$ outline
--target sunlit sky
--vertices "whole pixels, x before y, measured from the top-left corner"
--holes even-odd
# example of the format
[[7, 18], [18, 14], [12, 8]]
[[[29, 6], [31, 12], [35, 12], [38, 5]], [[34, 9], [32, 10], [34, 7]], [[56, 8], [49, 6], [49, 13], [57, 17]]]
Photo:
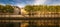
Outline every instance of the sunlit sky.
[[9, 4], [21, 7], [24, 7], [26, 5], [60, 5], [60, 0], [0, 0], [0, 4], [5, 5], [5, 4]]

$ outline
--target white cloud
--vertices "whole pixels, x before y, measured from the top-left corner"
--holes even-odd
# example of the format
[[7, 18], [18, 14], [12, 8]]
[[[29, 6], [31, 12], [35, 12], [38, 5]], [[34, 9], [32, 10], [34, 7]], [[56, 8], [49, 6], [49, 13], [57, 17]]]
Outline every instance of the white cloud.
[[[34, 0], [33, 3], [29, 4], [32, 5], [38, 5], [45, 4], [43, 3], [47, 0]], [[20, 7], [21, 7], [21, 8], [25, 6], [27, 4], [23, 4], [19, 3], [15, 5]], [[28, 2], [27, 0], [26, 2]]]
[[4, 5], [6, 4], [0, 3], [0, 5]]
[[35, 0], [34, 5], [36, 5], [45, 4], [43, 3], [47, 0]]
[[55, 6], [57, 5], [60, 5], [60, 3], [55, 3], [57, 4], [49, 4]]
[[17, 4], [15, 5], [21, 8], [22, 8], [26, 5], [19, 4]]

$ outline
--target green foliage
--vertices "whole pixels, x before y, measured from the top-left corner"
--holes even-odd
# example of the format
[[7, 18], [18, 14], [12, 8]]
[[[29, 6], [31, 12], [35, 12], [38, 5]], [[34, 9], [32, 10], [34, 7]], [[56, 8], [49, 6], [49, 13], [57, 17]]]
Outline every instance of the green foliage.
[[7, 12], [12, 13], [14, 12], [14, 8], [10, 5], [6, 5], [6, 7], [5, 7]]
[[25, 10], [28, 11], [33, 11], [33, 7], [31, 5], [27, 5], [26, 7], [25, 5]]
[[4, 6], [2, 5], [0, 5], [0, 12], [3, 12], [4, 8]]
[[32, 15], [32, 13], [34, 10], [32, 6], [30, 5], [26, 5], [25, 8], [26, 11], [29, 12], [29, 15]]
[[13, 13], [14, 12], [14, 8], [10, 5], [4, 5], [6, 6], [0, 5], [0, 12], [3, 13]]
[[26, 12], [27, 10], [28, 12], [32, 10], [33, 11], [38, 11], [42, 12], [43, 11], [54, 12], [60, 12], [60, 6], [53, 6], [41, 5], [34, 5], [30, 6], [32, 5], [27, 5], [25, 8]]

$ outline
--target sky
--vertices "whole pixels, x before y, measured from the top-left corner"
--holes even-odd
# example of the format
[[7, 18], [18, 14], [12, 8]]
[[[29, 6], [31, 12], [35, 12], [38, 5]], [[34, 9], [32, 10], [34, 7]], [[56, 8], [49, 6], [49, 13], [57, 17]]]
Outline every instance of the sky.
[[26, 5], [60, 5], [60, 0], [0, 0], [0, 4], [5, 5], [6, 4], [10, 4], [15, 6], [24, 7]]

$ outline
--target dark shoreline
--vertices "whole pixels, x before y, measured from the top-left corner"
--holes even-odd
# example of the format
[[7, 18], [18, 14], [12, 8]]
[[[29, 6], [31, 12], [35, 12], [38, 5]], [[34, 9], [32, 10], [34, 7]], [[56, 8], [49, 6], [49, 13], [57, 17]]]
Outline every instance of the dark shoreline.
[[0, 20], [60, 20], [60, 17], [0, 17]]

